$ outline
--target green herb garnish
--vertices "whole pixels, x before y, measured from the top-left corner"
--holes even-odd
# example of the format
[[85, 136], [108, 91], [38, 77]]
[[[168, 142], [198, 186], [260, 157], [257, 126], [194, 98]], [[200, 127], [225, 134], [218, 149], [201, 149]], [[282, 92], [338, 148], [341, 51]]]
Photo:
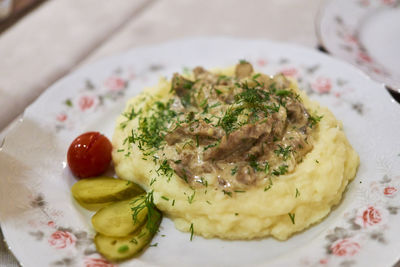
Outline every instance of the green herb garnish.
[[291, 214], [293, 213], [288, 213], [289, 216], [291, 220], [292, 224], [295, 224], [295, 213]]

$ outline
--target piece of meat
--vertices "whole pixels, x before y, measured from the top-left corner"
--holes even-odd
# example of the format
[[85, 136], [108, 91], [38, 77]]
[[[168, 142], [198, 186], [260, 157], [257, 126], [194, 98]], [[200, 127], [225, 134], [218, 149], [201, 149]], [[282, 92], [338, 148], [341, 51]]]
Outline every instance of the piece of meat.
[[170, 160], [169, 163], [169, 164], [178, 176], [188, 183], [190, 183], [193, 179], [194, 176], [193, 173], [180, 163], [176, 163], [176, 162]]
[[193, 186], [198, 186], [198, 182], [200, 177], [196, 174], [205, 173], [210, 173], [214, 171], [214, 168], [211, 162], [202, 162], [197, 160], [197, 153], [194, 151], [185, 152], [180, 155], [179, 160], [169, 160], [168, 163], [178, 176]]
[[255, 183], [257, 178], [255, 174], [255, 172], [251, 167], [247, 166], [243, 166], [241, 167], [240, 167], [237, 173], [236, 180], [241, 183], [243, 184], [250, 185]]
[[194, 174], [190, 168], [190, 164], [194, 161], [195, 158], [193, 153], [183, 152], [179, 160], [175, 161], [171, 160], [169, 160], [169, 164], [174, 170], [176, 174], [184, 180], [189, 183], [194, 180]]
[[195, 67], [197, 68], [193, 69], [193, 73], [196, 81], [201, 81], [201, 83], [214, 85], [218, 83], [218, 75], [214, 74], [210, 72], [201, 67]]
[[271, 77], [264, 74], [260, 74], [256, 79], [255, 77], [255, 81], [257, 81], [257, 85], [258, 85], [265, 89], [269, 89], [270, 85], [273, 83], [273, 79]]
[[293, 99], [290, 98], [286, 100], [286, 105], [288, 120], [293, 123], [300, 126], [303, 126], [308, 124], [309, 117], [310, 115], [309, 114], [302, 103]]
[[240, 79], [248, 77], [253, 73], [253, 67], [250, 63], [246, 62], [244, 62], [236, 65], [235, 70], [235, 76]]
[[277, 137], [278, 138], [280, 139], [283, 135], [284, 131], [286, 130], [287, 122], [287, 113], [285, 108], [281, 106], [280, 105], [278, 112], [272, 114], [272, 119], [271, 119], [273, 127], [271, 128], [273, 128], [272, 132], [276, 140]]
[[219, 160], [224, 159], [230, 156], [235, 153], [240, 153], [249, 150], [262, 135], [269, 135], [271, 131], [271, 123], [262, 122], [256, 122], [258, 123], [245, 125], [228, 135], [223, 136], [219, 145], [204, 152], [204, 160]]
[[279, 90], [287, 89], [290, 85], [290, 81], [282, 74], [278, 74], [273, 77], [273, 79], [275, 86], [276, 89]]
[[221, 138], [224, 134], [223, 130], [219, 128], [213, 126], [203, 121], [197, 121], [199, 122], [187, 123], [182, 123], [172, 131], [168, 133], [165, 137], [165, 139], [169, 145], [173, 145], [178, 142], [179, 142], [188, 137], [191, 138], [205, 138], [213, 140], [217, 140]]
[[190, 80], [185, 78], [177, 73], [176, 72], [173, 76], [171, 83], [172, 90], [174, 90], [181, 100], [182, 103], [185, 107], [191, 104], [190, 94], [193, 86], [194, 82]]

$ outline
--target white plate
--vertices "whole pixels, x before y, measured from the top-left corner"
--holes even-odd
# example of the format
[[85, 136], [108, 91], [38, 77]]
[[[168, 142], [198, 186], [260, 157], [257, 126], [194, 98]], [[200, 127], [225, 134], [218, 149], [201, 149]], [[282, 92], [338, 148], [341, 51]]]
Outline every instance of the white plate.
[[246, 242], [238, 241], [229, 242], [216, 239], [207, 240], [197, 236], [190, 242], [190, 234], [178, 232], [168, 218], [163, 220], [160, 232], [153, 241], [158, 246], [149, 248], [139, 257], [121, 264], [119, 266], [148, 266], [152, 265], [175, 266], [299, 266], [338, 266], [390, 266], [400, 258], [400, 228], [398, 224], [400, 217], [400, 120], [400, 106], [391, 99], [387, 92], [382, 93], [382, 85], [372, 81], [352, 66], [311, 50], [292, 45], [276, 43], [263, 40], [246, 40], [223, 38], [199, 38], [175, 41], [159, 45], [137, 49], [82, 68], [61, 80], [48, 89], [38, 100], [27, 109], [23, 120], [9, 135], [0, 154], [0, 212], [2, 229], [9, 246], [23, 266], [93, 266], [96, 261], [110, 267], [95, 252], [91, 238], [94, 234], [90, 224], [90, 213], [79, 207], [71, 198], [70, 187], [77, 180], [70, 174], [65, 162], [68, 145], [77, 135], [90, 130], [99, 130], [111, 137], [116, 116], [122, 111], [125, 101], [139, 92], [145, 86], [155, 84], [160, 75], [171, 76], [172, 72], [199, 65], [209, 67], [234, 65], [239, 59], [246, 59], [253, 63], [256, 69], [269, 73], [282, 72], [299, 80], [301, 86], [314, 99], [329, 107], [343, 123], [346, 134], [361, 158], [361, 164], [356, 178], [349, 186], [342, 203], [322, 222], [284, 242], [280, 242], [270, 238]]
[[317, 19], [317, 33], [321, 43], [328, 52], [355, 65], [376, 80], [385, 84], [391, 89], [400, 93], [400, 0], [328, 0], [321, 9]]

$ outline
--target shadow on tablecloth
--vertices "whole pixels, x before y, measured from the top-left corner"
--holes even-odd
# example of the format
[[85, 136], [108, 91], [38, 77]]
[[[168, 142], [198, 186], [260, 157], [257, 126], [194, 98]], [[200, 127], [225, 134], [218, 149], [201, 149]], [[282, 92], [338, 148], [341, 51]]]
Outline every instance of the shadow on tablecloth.
[[3, 242], [4, 238], [0, 227], [0, 266], [5, 267], [18, 267], [20, 266], [15, 258], [9, 251], [4, 241]]

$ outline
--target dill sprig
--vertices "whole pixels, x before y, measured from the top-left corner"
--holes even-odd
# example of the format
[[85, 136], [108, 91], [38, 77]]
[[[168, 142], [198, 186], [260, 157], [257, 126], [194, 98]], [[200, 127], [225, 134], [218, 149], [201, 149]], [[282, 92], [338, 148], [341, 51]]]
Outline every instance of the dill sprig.
[[191, 234], [190, 237], [190, 241], [194, 240], [193, 239], [194, 231], [193, 223], [191, 223], [190, 228], [191, 229], [189, 229]]
[[132, 213], [132, 218], [135, 224], [136, 223], [137, 223], [138, 216], [140, 212], [144, 209], [147, 209], [147, 218], [146, 227], [149, 231], [149, 232], [153, 234], [157, 232], [159, 224], [158, 224], [161, 214], [157, 209], [154, 203], [153, 190], [143, 195], [142, 196], [135, 199], [131, 204], [135, 205], [132, 209], [131, 207]]
[[285, 160], [285, 161], [289, 158], [290, 154], [292, 151], [292, 149], [290, 145], [286, 147], [285, 148], [278, 144], [278, 149], [274, 150], [274, 153], [278, 156], [282, 156], [283, 160]]
[[255, 106], [259, 104], [269, 100], [270, 98], [269, 94], [267, 91], [253, 87], [249, 87], [249, 86], [246, 80], [245, 82], [236, 84], [243, 89], [243, 91], [235, 95], [235, 99], [237, 103], [245, 103], [251, 106]]
[[292, 223], [293, 224], [295, 224], [295, 213], [288, 213], [289, 216]]
[[173, 175], [174, 171], [170, 166], [168, 163], [168, 162], [165, 158], [160, 164], [159, 168], [155, 170], [158, 176], [163, 175], [169, 178], [168, 179]]
[[288, 172], [288, 165], [282, 165], [277, 168], [279, 169], [274, 169], [272, 172], [273, 175], [277, 176], [285, 174]]
[[245, 109], [241, 107], [237, 108], [230, 107], [225, 113], [223, 117], [219, 119], [217, 126], [219, 126], [228, 134], [232, 132], [238, 128], [240, 126], [237, 124], [238, 118], [238, 117], [242, 112]]
[[323, 117], [323, 115], [321, 116], [316, 115], [314, 116], [310, 115], [308, 119], [309, 124], [307, 125], [311, 128], [319, 123]]
[[156, 101], [154, 106], [149, 112], [150, 116], [140, 116], [139, 119], [138, 131], [136, 133], [132, 130], [131, 134], [127, 139], [128, 142], [137, 144], [138, 148], [142, 150], [155, 149], [159, 149], [164, 140], [165, 135], [167, 131], [167, 123], [177, 116], [176, 112], [170, 109], [173, 100], [172, 99], [166, 103]]

